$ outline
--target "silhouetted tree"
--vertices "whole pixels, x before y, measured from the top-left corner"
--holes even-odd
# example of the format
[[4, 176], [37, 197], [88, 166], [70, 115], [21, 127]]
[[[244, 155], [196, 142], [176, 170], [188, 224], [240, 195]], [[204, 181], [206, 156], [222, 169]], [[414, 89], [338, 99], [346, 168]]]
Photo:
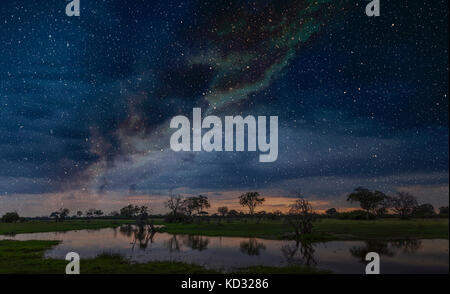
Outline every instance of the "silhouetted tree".
[[187, 222], [191, 221], [191, 217], [187, 214], [189, 214], [187, 210], [188, 210], [186, 206], [187, 203], [184, 198], [179, 195], [171, 195], [169, 199], [165, 202], [165, 206], [171, 211], [166, 215], [165, 220], [168, 222]]
[[403, 219], [409, 218], [413, 212], [415, 207], [418, 205], [416, 198], [410, 194], [406, 192], [398, 192], [395, 196], [391, 198], [392, 204], [392, 209]]
[[439, 208], [439, 215], [447, 215], [448, 217], [449, 213], [449, 206], [443, 207], [445, 206], [443, 206]]
[[140, 207], [129, 204], [129, 205], [126, 206], [120, 209], [120, 215], [124, 216], [128, 218], [132, 218], [137, 216], [138, 214], [139, 216], [140, 208]]
[[222, 217], [226, 216], [226, 215], [228, 212], [228, 207], [224, 206], [218, 208], [218, 212]]
[[244, 194], [243, 194], [239, 197], [239, 201], [240, 205], [245, 207], [246, 205], [249, 209], [249, 213], [250, 215], [254, 215], [255, 207], [261, 204], [265, 201], [265, 198], [261, 198], [259, 193], [257, 192], [248, 192]]
[[95, 210], [96, 209], [88, 209], [86, 212], [86, 216], [89, 217], [93, 217]]
[[105, 213], [101, 210], [97, 209], [94, 211], [94, 215], [97, 217], [99, 217], [103, 215]]
[[58, 211], [52, 212], [49, 217], [55, 219], [55, 221], [63, 221], [69, 214], [70, 210], [66, 208], [62, 208]]
[[325, 213], [329, 216], [333, 216], [337, 214], [337, 212], [336, 208], [331, 208], [327, 210], [326, 211]]
[[311, 234], [312, 230], [314, 218], [314, 213], [312, 207], [308, 201], [300, 197], [294, 203], [290, 205], [289, 213], [286, 218], [288, 223], [294, 230], [296, 235], [296, 239], [298, 239], [305, 234]]
[[369, 219], [369, 214], [371, 213], [376, 214], [376, 211], [380, 204], [387, 199], [387, 196], [383, 193], [379, 191], [371, 191], [365, 188], [357, 187], [352, 193], [347, 196], [347, 201], [350, 201], [352, 203], [359, 202], [361, 208], [366, 211], [366, 219]]
[[283, 215], [282, 211], [278, 210], [274, 210], [272, 214], [277, 217], [281, 217]]
[[49, 216], [51, 218], [56, 220], [54, 221], [58, 221], [59, 219], [59, 211], [54, 211], [56, 212], [52, 212]]
[[61, 208], [59, 212], [60, 212], [60, 219], [63, 220], [68, 216], [70, 212], [69, 209], [65, 208]]
[[121, 214], [119, 212], [114, 210], [115, 211], [110, 212], [110, 214], [108, 215], [115, 217], [117, 217]]
[[195, 211], [196, 216], [202, 214], [203, 210], [210, 207], [210, 204], [207, 197], [205, 196], [200, 195], [196, 197], [190, 197], [184, 200], [184, 202], [185, 202], [183, 206], [187, 212], [190, 217]]
[[180, 213], [183, 213], [185, 203], [184, 198], [179, 195], [171, 195], [169, 199], [165, 202], [165, 206], [170, 210], [173, 215], [176, 215]]
[[426, 203], [427, 204], [422, 204], [413, 208], [413, 210], [412, 215], [415, 217], [431, 217], [435, 215], [436, 214], [434, 208], [432, 204]]
[[239, 216], [239, 212], [233, 209], [228, 212], [228, 216], [236, 217]]
[[8, 212], [4, 214], [1, 219], [1, 222], [8, 223], [18, 222], [20, 219], [19, 214], [16, 212]]
[[81, 211], [77, 211], [76, 215], [79, 217], [81, 217], [83, 214], [83, 212]]
[[383, 217], [384, 216], [388, 213], [388, 209], [392, 207], [392, 198], [388, 196], [385, 195], [384, 199], [379, 203], [375, 210], [375, 215], [379, 217]]

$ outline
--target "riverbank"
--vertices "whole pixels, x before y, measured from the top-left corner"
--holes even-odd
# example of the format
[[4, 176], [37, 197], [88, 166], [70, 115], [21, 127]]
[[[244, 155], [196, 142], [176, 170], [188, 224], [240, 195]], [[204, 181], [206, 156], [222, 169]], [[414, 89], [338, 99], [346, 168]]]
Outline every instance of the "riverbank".
[[[310, 237], [311, 241], [353, 240], [382, 239], [388, 240], [405, 239], [448, 239], [449, 233], [449, 219], [414, 219], [410, 220], [388, 219], [382, 219], [369, 221], [326, 219], [322, 219], [315, 222], [313, 228], [313, 233]], [[219, 222], [215, 221], [208, 222], [198, 222], [189, 224], [169, 223], [159, 222], [165, 225], [163, 231], [173, 234], [185, 234], [209, 236], [250, 237], [254, 237], [272, 239], [288, 239], [293, 237], [291, 228], [281, 220], [275, 221], [262, 221], [258, 223], [254, 220], [241, 221], [226, 222], [226, 221]]]
[[119, 226], [123, 224], [132, 224], [136, 222], [134, 220], [108, 219], [85, 219], [83, 220], [67, 220], [59, 222], [53, 221], [29, 221], [21, 223], [0, 223], [0, 235], [11, 235], [25, 233], [52, 232], [56, 232], [76, 230], [87, 229], [99, 229]]
[[[310, 237], [312, 241], [375, 239], [393, 240], [398, 239], [448, 239], [449, 233], [449, 219], [413, 219], [409, 220], [389, 219], [382, 219], [365, 221], [353, 220], [321, 219], [314, 223], [313, 233]], [[254, 237], [270, 239], [285, 239], [292, 238], [292, 229], [281, 220], [263, 220], [259, 222], [255, 220], [247, 219], [229, 221], [223, 220], [197, 221], [189, 224], [179, 223], [166, 223], [159, 219], [154, 224], [164, 225], [163, 231], [173, 234], [184, 234], [210, 236], [243, 237]], [[123, 224], [133, 224], [134, 220], [103, 220], [94, 219], [90, 220], [67, 220], [62, 222], [48, 221], [32, 221], [21, 223], [0, 223], [0, 235], [45, 232], [55, 232], [88, 229], [98, 229], [112, 227], [117, 227]]]

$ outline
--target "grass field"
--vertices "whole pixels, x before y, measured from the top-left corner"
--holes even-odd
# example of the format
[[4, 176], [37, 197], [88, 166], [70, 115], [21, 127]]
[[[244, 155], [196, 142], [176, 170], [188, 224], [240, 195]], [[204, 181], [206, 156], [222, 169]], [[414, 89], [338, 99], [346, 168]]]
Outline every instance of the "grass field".
[[[424, 239], [437, 238], [448, 239], [449, 233], [449, 219], [414, 219], [410, 220], [384, 219], [369, 221], [326, 219], [321, 219], [314, 223], [312, 239], [317, 241], [338, 240], [373, 239], [400, 239], [417, 238]], [[197, 222], [189, 224], [165, 223], [161, 220], [156, 220], [155, 224], [165, 224], [164, 231], [175, 234], [186, 234], [210, 236], [225, 236], [256, 237], [272, 239], [281, 239], [291, 237], [292, 229], [282, 221], [262, 221], [258, 223], [254, 220], [225, 221]], [[0, 223], [0, 234], [12, 234], [42, 232], [63, 231], [86, 229], [96, 229], [114, 227], [127, 223], [135, 223], [131, 220], [67, 220], [62, 222], [46, 221], [37, 221], [21, 223]]]
[[[55, 259], [48, 259], [44, 258], [44, 251], [59, 243], [57, 241], [0, 241], [0, 274], [64, 274], [67, 261]], [[217, 274], [221, 272], [208, 269], [198, 265], [175, 262], [152, 262], [140, 264], [135, 263], [131, 263], [119, 255], [104, 254], [95, 258], [89, 259], [83, 259], [80, 264], [80, 272], [83, 274]], [[287, 267], [252, 267], [239, 270], [233, 273], [240, 274], [263, 274], [267, 273], [278, 274], [288, 273], [307, 274], [330, 273], [326, 271], [322, 271], [298, 266], [291, 266]]]
[[66, 220], [61, 222], [49, 221], [32, 221], [21, 223], [0, 223], [0, 235], [15, 234], [25, 233], [48, 232], [65, 231], [87, 229], [98, 229], [110, 227], [116, 227], [122, 224], [131, 223], [135, 222], [131, 220], [97, 220], [93, 219], [91, 220]]
[[[449, 231], [449, 219], [416, 219], [410, 220], [384, 219], [369, 221], [322, 219], [314, 223], [312, 241], [371, 239], [402, 239], [415, 238], [426, 239], [437, 238], [448, 239]], [[248, 221], [221, 222], [182, 224], [165, 224], [164, 231], [175, 234], [192, 234], [208, 236], [228, 236], [255, 237], [275, 239], [280, 239], [292, 237], [292, 229], [286, 224], [281, 221], [261, 221], [260, 223], [250, 220]]]

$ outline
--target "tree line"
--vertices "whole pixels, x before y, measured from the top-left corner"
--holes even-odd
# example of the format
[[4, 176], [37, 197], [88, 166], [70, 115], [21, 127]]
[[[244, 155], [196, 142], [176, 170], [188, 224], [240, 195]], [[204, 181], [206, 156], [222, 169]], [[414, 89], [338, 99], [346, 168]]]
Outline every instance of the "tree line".
[[[387, 216], [391, 210], [396, 216], [405, 219], [412, 217], [430, 217], [436, 214], [433, 205], [429, 204], [430, 203], [419, 204], [416, 197], [407, 192], [397, 192], [392, 197], [378, 190], [372, 191], [363, 187], [359, 187], [347, 196], [347, 201], [354, 203], [359, 203], [361, 208], [365, 211], [366, 219]], [[446, 207], [440, 207], [439, 210], [441, 215], [448, 215], [448, 206]], [[332, 213], [334, 211], [327, 211], [328, 213]]]
[[[416, 197], [406, 192], [399, 192], [394, 195], [390, 196], [380, 191], [372, 191], [366, 188], [359, 187], [346, 196], [349, 203], [359, 203], [361, 210], [339, 213], [336, 208], [327, 209], [324, 216], [346, 219], [373, 219], [378, 217], [395, 216], [405, 219], [412, 217], [431, 217], [436, 215], [434, 208], [430, 203], [419, 204]], [[238, 197], [240, 206], [247, 208], [249, 213], [239, 212], [226, 206], [219, 207], [212, 217], [236, 217], [241, 216], [279, 218], [283, 216], [295, 215], [301, 210], [303, 214], [319, 216], [312, 209], [310, 203], [299, 194], [293, 204], [289, 205], [289, 210], [286, 214], [278, 210], [271, 212], [260, 211], [256, 213], [256, 208], [263, 205], [265, 199], [257, 192], [247, 192]], [[210, 215], [207, 211], [211, 206], [210, 202], [207, 196], [200, 195], [191, 197], [184, 197], [180, 195], [172, 195], [163, 203], [169, 211], [165, 216], [165, 222], [189, 222], [195, 219]], [[139, 206], [130, 204], [117, 211], [113, 211], [107, 215], [100, 209], [89, 209], [84, 212], [78, 210], [71, 218], [86, 218], [113, 217], [147, 219], [151, 211], [150, 206]], [[59, 222], [69, 218], [70, 209], [63, 208], [50, 214], [49, 218]], [[24, 218], [20, 218], [17, 212], [9, 212], [1, 217], [1, 222], [13, 222], [24, 221]], [[448, 217], [449, 207], [439, 207], [439, 215]], [[298, 225], [307, 226], [299, 223]]]

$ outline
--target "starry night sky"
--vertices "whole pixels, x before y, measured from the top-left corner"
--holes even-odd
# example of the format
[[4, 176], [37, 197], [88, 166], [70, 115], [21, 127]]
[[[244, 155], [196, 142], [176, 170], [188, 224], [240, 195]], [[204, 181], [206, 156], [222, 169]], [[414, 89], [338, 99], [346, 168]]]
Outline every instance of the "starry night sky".
[[[115, 209], [129, 202], [162, 201], [170, 192], [186, 195], [206, 194], [214, 203], [232, 203], [244, 191], [255, 190], [272, 199], [266, 210], [282, 209], [294, 192], [301, 191], [319, 210], [331, 207], [346, 208], [345, 194], [360, 186], [391, 193], [401, 190], [410, 192], [418, 197], [420, 202], [430, 202], [437, 207], [448, 204], [449, 179], [448, 54], [449, 42], [448, 1], [382, 1], [381, 17], [370, 18], [365, 15], [366, 0], [197, 1], [81, 0], [81, 17], [66, 17], [64, 0], [33, 1], [11, 0], [0, 4], [0, 213], [15, 209], [26, 215], [40, 215], [63, 206], [75, 209], [93, 207]], [[259, 163], [258, 152], [173, 153], [168, 145], [171, 132], [168, 124], [173, 116], [182, 114], [191, 117], [193, 107], [201, 107], [204, 113], [219, 115], [279, 115], [279, 157], [275, 163]]]

